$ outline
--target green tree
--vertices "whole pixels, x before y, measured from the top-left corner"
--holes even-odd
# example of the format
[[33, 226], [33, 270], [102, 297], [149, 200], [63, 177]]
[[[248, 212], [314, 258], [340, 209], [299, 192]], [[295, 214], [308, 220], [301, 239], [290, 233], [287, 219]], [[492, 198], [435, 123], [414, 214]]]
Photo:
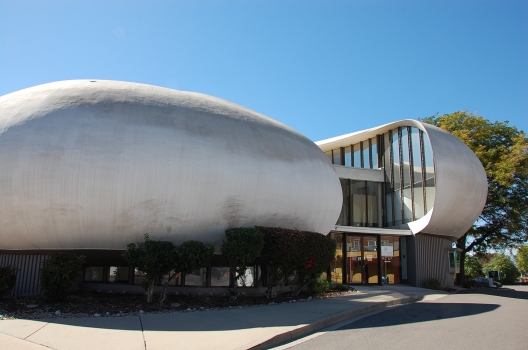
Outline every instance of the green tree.
[[177, 265], [176, 270], [185, 275], [201, 267], [208, 266], [214, 255], [214, 247], [212, 244], [194, 240], [190, 240], [184, 242], [177, 247]]
[[477, 255], [469, 256], [471, 255], [466, 255], [465, 258], [465, 262], [464, 266], [465, 270], [465, 275], [466, 277], [475, 278], [484, 276], [483, 267], [480, 257]]
[[141, 242], [128, 244], [126, 249], [122, 254], [129, 264], [134, 265], [138, 271], [145, 274], [146, 280], [143, 284], [148, 304], [152, 301], [154, 290], [154, 283], [158, 276], [170, 274], [176, 265], [176, 247], [172, 242], [166, 241], [158, 241], [150, 240], [149, 235], [145, 233], [144, 238], [144, 242]]
[[514, 284], [519, 274], [518, 270], [512, 261], [509, 257], [503, 254], [495, 254], [490, 260], [490, 262], [484, 265], [483, 268], [485, 275], [489, 271], [499, 271], [499, 276], [498, 281], [503, 284]]
[[195, 240], [189, 240], [176, 247], [172, 275], [167, 273], [167, 278], [162, 281], [162, 293], [159, 302], [160, 304], [165, 301], [167, 288], [170, 283], [178, 273], [185, 275], [189, 274], [193, 271], [202, 267], [208, 266], [214, 255], [214, 245]]
[[524, 274], [528, 274], [528, 245], [524, 245], [520, 247], [519, 247], [517, 252], [516, 259], [516, 266], [519, 271]]
[[74, 279], [80, 274], [82, 266], [84, 262], [85, 256], [76, 256], [71, 253], [55, 253], [47, 257], [42, 264], [40, 272], [40, 284], [44, 298], [55, 301], [64, 299], [68, 294]]
[[222, 254], [228, 262], [230, 266], [230, 273], [234, 283], [231, 292], [232, 298], [235, 299], [238, 297], [238, 283], [240, 280], [244, 286], [245, 284], [245, 275], [248, 265], [254, 262], [255, 259], [262, 249], [264, 242], [263, 233], [254, 228], [234, 228], [226, 230], [224, 240], [221, 249]]
[[457, 277], [457, 283], [462, 284], [465, 278], [465, 255], [469, 252], [486, 252], [489, 248], [500, 250], [527, 241], [528, 203], [528, 140], [525, 133], [505, 122], [492, 122], [480, 116], [465, 111], [461, 111], [441, 116], [432, 116], [421, 121], [435, 125], [449, 132], [468, 145], [481, 161], [487, 175], [488, 185], [488, 195], [486, 204], [480, 216], [474, 224], [456, 243], [457, 248], [462, 249], [461, 256], [461, 272]]

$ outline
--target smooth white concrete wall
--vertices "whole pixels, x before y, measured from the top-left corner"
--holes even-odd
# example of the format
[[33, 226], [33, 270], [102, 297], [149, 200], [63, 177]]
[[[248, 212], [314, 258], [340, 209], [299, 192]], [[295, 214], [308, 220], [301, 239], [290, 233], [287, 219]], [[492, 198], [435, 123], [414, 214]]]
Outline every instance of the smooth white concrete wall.
[[129, 243], [142, 240], [144, 232], [153, 238], [179, 242], [189, 239], [198, 239], [218, 243], [223, 239], [224, 230], [231, 227], [262, 225], [314, 231], [326, 234], [334, 225], [341, 209], [342, 195], [338, 178], [327, 158], [314, 143], [292, 129], [276, 121], [233, 103], [205, 95], [134, 83], [80, 80], [51, 83], [23, 90], [0, 97], [0, 249], [65, 249], [72, 248], [122, 249]]

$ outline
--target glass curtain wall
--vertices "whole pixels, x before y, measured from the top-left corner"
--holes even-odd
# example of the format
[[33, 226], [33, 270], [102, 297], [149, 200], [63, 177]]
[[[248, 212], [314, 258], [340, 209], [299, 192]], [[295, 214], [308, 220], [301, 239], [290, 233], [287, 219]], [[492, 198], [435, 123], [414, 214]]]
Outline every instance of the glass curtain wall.
[[379, 165], [378, 158], [379, 158], [377, 137], [375, 137], [362, 142], [344, 147], [333, 149], [335, 150], [326, 151], [325, 154], [334, 165], [338, 165], [350, 167], [379, 169]]
[[435, 184], [433, 156], [430, 141], [424, 132], [414, 127], [400, 127], [378, 136], [356, 144], [325, 152], [335, 165], [340, 165], [365, 168], [384, 168], [385, 180], [384, 188], [378, 183], [355, 180], [341, 179], [341, 183], [343, 191], [343, 207], [337, 225], [349, 226], [393, 227], [420, 219], [433, 207], [435, 195]]
[[382, 198], [381, 193], [382, 187], [380, 183], [365, 181], [344, 179], [340, 179], [343, 196], [342, 209], [336, 225], [345, 226], [380, 227], [383, 225], [382, 219], [381, 200]]
[[385, 146], [382, 158], [384, 163], [386, 180], [385, 189], [385, 199], [386, 213], [384, 225], [388, 227], [401, 225], [421, 218], [433, 207], [435, 194], [434, 164], [431, 145], [427, 136], [423, 131], [413, 127], [401, 127], [390, 131], [382, 136]]

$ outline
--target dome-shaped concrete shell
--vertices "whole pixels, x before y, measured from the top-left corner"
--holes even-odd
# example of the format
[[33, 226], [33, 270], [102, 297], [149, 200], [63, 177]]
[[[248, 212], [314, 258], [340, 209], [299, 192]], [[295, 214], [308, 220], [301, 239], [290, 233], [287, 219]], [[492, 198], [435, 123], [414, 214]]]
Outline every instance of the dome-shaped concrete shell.
[[260, 225], [285, 227], [327, 233], [332, 227], [340, 212], [342, 198], [340, 184], [333, 168], [318, 147], [304, 136], [278, 122], [250, 110], [224, 100], [205, 95], [140, 84], [109, 81], [64, 81], [34, 87], [0, 97], [0, 249], [66, 249], [73, 248], [122, 249], [129, 243], [140, 240], [145, 232], [153, 238], [180, 242], [191, 238], [218, 243], [223, 239], [224, 230], [231, 227]]

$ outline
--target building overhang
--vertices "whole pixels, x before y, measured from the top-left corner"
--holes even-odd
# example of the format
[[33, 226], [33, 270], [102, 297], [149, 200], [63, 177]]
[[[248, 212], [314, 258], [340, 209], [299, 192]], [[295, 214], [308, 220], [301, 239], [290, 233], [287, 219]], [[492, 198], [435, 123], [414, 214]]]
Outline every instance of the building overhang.
[[361, 180], [365, 181], [380, 182], [385, 182], [384, 176], [383, 169], [373, 169], [357, 168], [338, 165], [333, 165], [339, 178], [344, 179]]
[[397, 236], [412, 236], [413, 234], [411, 230], [407, 229], [393, 229], [389, 228], [369, 227], [344, 226], [343, 226], [335, 225], [333, 230], [330, 232], [342, 232], [362, 234], [390, 235]]

